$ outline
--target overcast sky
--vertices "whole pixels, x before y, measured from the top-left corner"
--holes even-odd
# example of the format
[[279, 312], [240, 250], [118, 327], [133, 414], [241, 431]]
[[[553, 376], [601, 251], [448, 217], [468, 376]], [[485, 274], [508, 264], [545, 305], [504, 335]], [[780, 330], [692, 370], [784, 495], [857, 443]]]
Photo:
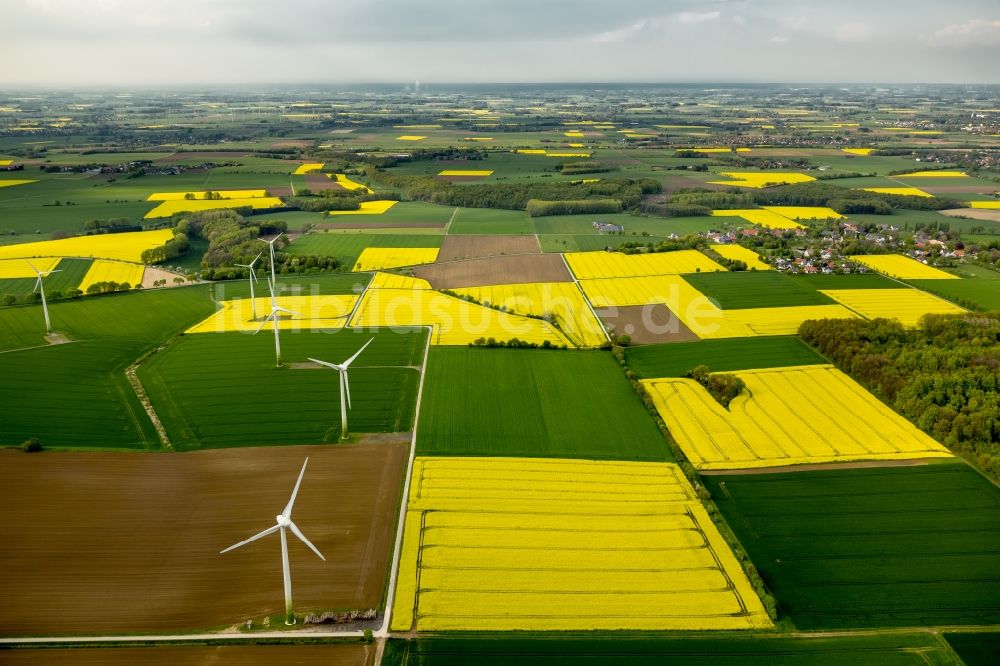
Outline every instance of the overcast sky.
[[592, 0], [0, 0], [4, 54], [0, 62], [0, 85], [132, 85], [397, 82], [694, 81], [855, 82], [941, 82], [1000, 83], [1000, 1], [989, 0]]

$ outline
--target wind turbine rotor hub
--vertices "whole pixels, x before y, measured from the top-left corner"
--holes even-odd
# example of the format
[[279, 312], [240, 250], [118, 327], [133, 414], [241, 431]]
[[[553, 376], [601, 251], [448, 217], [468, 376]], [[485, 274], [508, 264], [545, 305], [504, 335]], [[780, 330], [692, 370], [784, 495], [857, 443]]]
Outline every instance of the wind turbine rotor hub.
[[277, 515], [276, 518], [277, 524], [282, 527], [286, 527], [292, 522], [289, 518], [283, 515]]

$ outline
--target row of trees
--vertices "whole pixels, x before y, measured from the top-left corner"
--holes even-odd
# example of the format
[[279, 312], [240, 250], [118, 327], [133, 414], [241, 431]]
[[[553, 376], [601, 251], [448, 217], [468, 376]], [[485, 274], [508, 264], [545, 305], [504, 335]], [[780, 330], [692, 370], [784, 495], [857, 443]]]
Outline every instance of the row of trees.
[[924, 315], [919, 330], [906, 330], [898, 321], [882, 319], [871, 321], [855, 319], [806, 321], [799, 330], [802, 337], [921, 429], [956, 452], [974, 461], [994, 479], [1000, 479], [1000, 312], [957, 315]]
[[622, 202], [615, 199], [583, 199], [552, 201], [532, 199], [527, 202], [525, 209], [530, 217], [539, 217], [557, 215], [590, 214], [613, 214], [622, 212]]

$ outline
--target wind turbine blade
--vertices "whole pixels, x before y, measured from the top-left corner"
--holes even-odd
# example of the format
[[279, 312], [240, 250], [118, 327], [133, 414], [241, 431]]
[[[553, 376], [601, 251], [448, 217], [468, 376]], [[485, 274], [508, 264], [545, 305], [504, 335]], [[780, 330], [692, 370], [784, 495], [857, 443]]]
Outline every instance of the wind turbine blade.
[[308, 358], [308, 360], [318, 364], [324, 366], [337, 370], [342, 369], [338, 365], [331, 363], [312, 358]]
[[54, 273], [58, 272], [62, 272], [62, 269], [57, 269], [59, 270], [55, 270], [45, 271], [45, 276], [48, 276]]
[[268, 322], [270, 320], [275, 316], [273, 312], [269, 315], [263, 320], [258, 328], [254, 331], [253, 335], [255, 335], [261, 331]]
[[303, 534], [295, 524], [294, 522], [290, 522], [288, 527], [293, 533], [297, 537], [324, 561], [325, 561], [325, 557], [320, 552]]
[[228, 552], [273, 533], [280, 529], [280, 525], [275, 525], [269, 528], [268, 528], [245, 540], [239, 542], [221, 551], [220, 554]]
[[32, 291], [35, 292], [39, 291], [42, 285], [42, 278], [40, 274], [39, 274], [36, 280], [35, 286], [34, 287]]
[[294, 502], [305, 472], [309, 457], [307, 457], [304, 462], [290, 499], [282, 513], [283, 516], [290, 517]]
[[374, 339], [373, 337], [361, 347], [355, 354], [345, 361], [343, 362], [342, 366], [345, 368], [349, 366], [364, 350]]
[[346, 366], [342, 372], [342, 374], [345, 387], [346, 400], [348, 409], [352, 409], [351, 401], [351, 397], [349, 383], [349, 378]]
[[279, 239], [283, 234], [284, 236], [284, 232], [281, 232], [273, 238], [270, 242], [273, 243]]
[[257, 262], [261, 257], [263, 253], [264, 252], [260, 252], [255, 258], [255, 259], [250, 262], [251, 266]]
[[282, 312], [296, 316], [302, 316], [301, 313], [296, 312], [279, 306], [275, 306], [273, 311], [278, 311]]

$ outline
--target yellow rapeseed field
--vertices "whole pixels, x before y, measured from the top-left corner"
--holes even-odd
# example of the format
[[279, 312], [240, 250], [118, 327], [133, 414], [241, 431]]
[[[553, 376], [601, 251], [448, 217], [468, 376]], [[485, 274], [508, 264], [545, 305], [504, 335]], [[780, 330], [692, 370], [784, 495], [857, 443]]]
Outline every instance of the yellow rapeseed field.
[[915, 279], [959, 279], [958, 277], [927, 265], [906, 256], [894, 254], [884, 255], [854, 255], [849, 257], [850, 260], [895, 278], [904, 280]]
[[368, 193], [374, 192], [367, 186], [361, 183], [352, 180], [344, 174], [334, 174], [333, 179], [343, 188], [351, 191], [362, 190]]
[[723, 267], [696, 250], [682, 250], [670, 252], [637, 254], [628, 255], [623, 253], [598, 251], [565, 253], [565, 258], [570, 268], [578, 279], [644, 276], [702, 272], [725, 271]]
[[771, 266], [761, 260], [760, 256], [755, 252], [747, 248], [734, 244], [715, 244], [708, 246], [714, 251], [721, 256], [731, 260], [735, 260], [742, 261], [747, 264], [748, 269], [765, 270], [772, 270]]
[[542, 344], [546, 341], [554, 345], [573, 344], [547, 321], [499, 311], [469, 302], [429, 289], [426, 281], [407, 278], [396, 279], [377, 273], [366, 291], [350, 323], [352, 327], [403, 327], [432, 326], [431, 344], [448, 345], [466, 345], [480, 338], [493, 338], [506, 341], [515, 338], [531, 343]]
[[384, 272], [376, 272], [373, 276], [369, 284], [370, 289], [388, 288], [389, 289], [421, 289], [430, 290], [432, 287], [429, 282], [423, 279], [405, 276]]
[[569, 148], [582, 148], [586, 145], [583, 143], [569, 143], [567, 144]]
[[432, 263], [436, 260], [439, 252], [439, 248], [396, 248], [368, 247], [362, 251], [351, 271], [374, 271], [384, 269]]
[[405, 141], [419, 141], [423, 140], [427, 138], [426, 136], [416, 135], [404, 135], [396, 137], [396, 140]]
[[112, 259], [137, 263], [141, 263], [141, 255], [144, 250], [161, 246], [174, 237], [171, 229], [162, 230], [93, 235], [30, 243], [0, 246], [0, 259], [43, 257], [75, 257]]
[[567, 131], [563, 133], [566, 137], [575, 138], [581, 138], [586, 135], [581, 131]]
[[806, 228], [801, 224], [789, 218], [769, 210], [759, 209], [720, 209], [711, 211], [711, 216], [724, 217], [739, 217], [747, 221], [762, 227], [776, 229], [789, 229]]
[[543, 153], [548, 157], [565, 158], [590, 158], [593, 154], [590, 152], [560, 152], [562, 151], [550, 152]]
[[986, 209], [1000, 209], [1000, 201], [971, 201], [970, 204], [971, 208]]
[[147, 219], [168, 217], [181, 212], [199, 212], [207, 210], [239, 208], [240, 207], [250, 207], [254, 209], [261, 209], [276, 208], [284, 206], [283, 200], [276, 197], [253, 197], [255, 198], [208, 200], [172, 200], [164, 201], [144, 216]]
[[293, 175], [302, 175], [317, 171], [320, 171], [323, 167], [325, 163], [305, 163], [300, 165], [293, 171]]
[[868, 319], [882, 318], [897, 319], [905, 326], [916, 327], [924, 314], [960, 314], [967, 311], [963, 308], [936, 296], [917, 289], [848, 289], [844, 290], [820, 290], [826, 295]]
[[600, 346], [607, 339], [599, 322], [585, 300], [578, 286], [573, 283], [528, 283], [464, 288], [454, 289], [456, 293], [474, 298], [479, 303], [502, 307], [517, 314], [529, 314], [539, 316], [550, 316], [564, 334], [576, 345], [582, 347]]
[[660, 275], [656, 276], [580, 280], [580, 286], [594, 307], [629, 306], [653, 304], [665, 304], [689, 330], [702, 339], [795, 334], [803, 321], [810, 319], [839, 318], [855, 318], [859, 316], [841, 304], [723, 310], [679, 275]]
[[[354, 295], [339, 295], [301, 296], [279, 296], [275, 299], [278, 306], [293, 311], [293, 316], [282, 312], [279, 320], [279, 329], [287, 330], [338, 329], [344, 327], [358, 297]], [[251, 299], [242, 299], [222, 301], [220, 310], [188, 329], [185, 333], [215, 333], [239, 331], [248, 332], [255, 331], [270, 312], [271, 302], [269, 297], [254, 298], [258, 320], [253, 319]], [[273, 330], [273, 324], [268, 322], [265, 330]]]
[[947, 170], [931, 170], [927, 171], [919, 171], [897, 175], [893, 178], [903, 179], [912, 178], [965, 178], [969, 175], [961, 171]]
[[544, 149], [519, 149], [514, 152], [519, 154], [538, 155], [545, 155], [547, 151]]
[[336, 211], [328, 211], [326, 215], [377, 215], [382, 214], [394, 206], [398, 202], [394, 200], [379, 200], [377, 201], [369, 201], [360, 203], [360, 207], [358, 210]]
[[[36, 273], [25, 259], [0, 259], [0, 279], [33, 278], [37, 277]], [[42, 272], [54, 270], [62, 259], [59, 257], [37, 257], [29, 260], [38, 270]]]
[[763, 206], [764, 209], [795, 220], [810, 220], [845, 219], [844, 215], [838, 213], [831, 208], [818, 206]]
[[134, 287], [142, 282], [145, 266], [141, 264], [112, 260], [96, 259], [92, 264], [78, 288], [85, 293], [88, 287], [97, 282], [109, 282], [126, 283]]
[[491, 170], [443, 170], [438, 173], [438, 176], [445, 176], [486, 177], [495, 173]]
[[932, 195], [915, 187], [904, 187], [885, 187], [861, 188], [865, 191], [877, 193], [901, 196], [909, 196], [932, 197]]
[[731, 181], [709, 181], [710, 183], [731, 186], [755, 188], [763, 188], [773, 185], [797, 183], [815, 181], [814, 177], [794, 172], [764, 172], [721, 172], [720, 175], [728, 177]]
[[632, 630], [746, 630], [771, 628], [771, 622], [737, 561], [676, 464], [515, 458], [417, 457], [414, 464], [390, 628], [397, 631]]
[[[180, 192], [159, 192], [151, 194], [147, 197], [147, 201], [166, 201], [189, 200], [188, 195], [195, 200], [204, 200], [210, 191], [182, 191]], [[261, 198], [267, 196], [267, 191], [263, 189], [248, 189], [246, 190], [212, 190], [213, 198], [230, 199], [238, 199]]]
[[5, 187], [9, 187], [37, 182], [36, 180], [24, 179], [0, 179], [0, 188]]
[[0, 159], [0, 167], [4, 167], [9, 166], [13, 163], [13, 159]]
[[841, 151], [851, 154], [863, 156], [867, 156], [871, 154], [876, 149], [870, 148], [842, 148]]
[[846, 375], [829, 364], [741, 371], [734, 373], [745, 382], [747, 388], [724, 409], [697, 381], [685, 378], [642, 380], [661, 416], [689, 460], [700, 469], [734, 469], [859, 460], [892, 460], [951, 456], [946, 449], [889, 408]]

